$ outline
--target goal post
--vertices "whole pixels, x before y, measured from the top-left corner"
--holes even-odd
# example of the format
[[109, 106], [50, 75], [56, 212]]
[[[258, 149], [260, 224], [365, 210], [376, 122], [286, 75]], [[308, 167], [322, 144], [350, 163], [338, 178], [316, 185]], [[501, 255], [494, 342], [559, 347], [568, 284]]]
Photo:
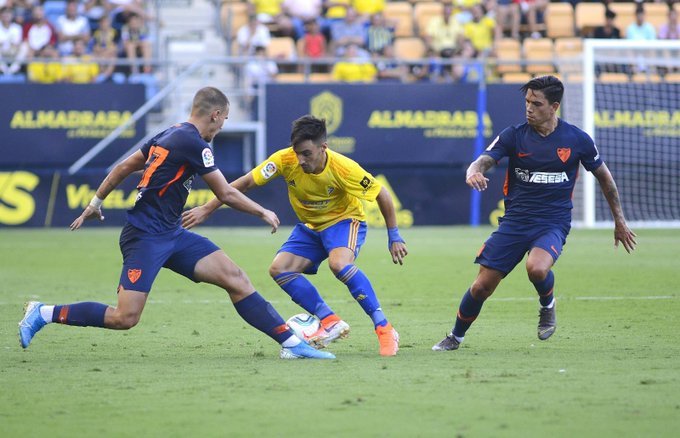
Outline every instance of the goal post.
[[[680, 227], [680, 44], [676, 41], [644, 41], [584, 39], [583, 47], [581, 87], [566, 80], [568, 93], [570, 87], [581, 88], [571, 95], [567, 106], [572, 111], [567, 119], [578, 125], [592, 136], [617, 183], [625, 216], [633, 228]], [[582, 178], [574, 197], [574, 222], [576, 226], [593, 227], [611, 226], [612, 220], [609, 207], [593, 175], [582, 170]], [[578, 105], [579, 96], [582, 106]]]

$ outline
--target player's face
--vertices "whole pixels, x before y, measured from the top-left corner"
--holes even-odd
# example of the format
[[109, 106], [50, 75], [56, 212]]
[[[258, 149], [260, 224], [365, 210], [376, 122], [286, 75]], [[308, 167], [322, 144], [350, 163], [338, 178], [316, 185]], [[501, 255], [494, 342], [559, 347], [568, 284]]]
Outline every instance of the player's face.
[[325, 142], [320, 145], [315, 144], [312, 140], [307, 140], [293, 146], [293, 150], [295, 151], [298, 161], [302, 169], [306, 173], [312, 173], [317, 174], [324, 170], [326, 162], [326, 150], [327, 146]]
[[204, 139], [208, 142], [211, 142], [216, 134], [221, 130], [225, 121], [228, 117], [229, 113], [229, 105], [226, 108], [218, 110], [213, 111], [211, 115], [213, 123], [211, 124], [211, 128], [209, 134], [209, 139]]
[[542, 126], [554, 119], [558, 103], [550, 104], [544, 95], [542, 91], [529, 89], [526, 94], [525, 101], [527, 123], [533, 127]]

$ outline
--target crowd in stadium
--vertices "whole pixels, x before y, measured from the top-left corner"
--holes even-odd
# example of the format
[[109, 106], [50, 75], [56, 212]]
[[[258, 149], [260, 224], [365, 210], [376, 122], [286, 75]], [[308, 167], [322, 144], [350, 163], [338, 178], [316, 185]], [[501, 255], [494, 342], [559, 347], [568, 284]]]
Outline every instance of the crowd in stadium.
[[[96, 83], [108, 81], [122, 82], [130, 78], [151, 73], [153, 55], [146, 23], [149, 17], [141, 0], [74, 0], [58, 1], [18, 0], [0, 0], [0, 82], [22, 82], [26, 80], [38, 83]], [[123, 63], [117, 63], [117, 59], [123, 59]]]
[[[222, 29], [229, 48], [226, 53], [253, 58], [244, 67], [250, 82], [267, 82], [281, 77], [280, 73], [301, 72], [303, 67], [294, 63], [304, 60], [313, 62], [311, 71], [334, 81], [359, 82], [386, 81], [475, 82], [480, 72], [471, 61], [496, 56], [501, 59], [514, 57], [500, 47], [500, 42], [514, 41], [518, 50], [529, 53], [534, 49], [518, 45], [524, 40], [549, 40], [550, 51], [557, 40], [550, 32], [549, 15], [554, 4], [544, 0], [457, 0], [451, 1], [319, 0], [221, 0]], [[155, 56], [151, 45], [149, 4], [141, 0], [0, 0], [0, 82], [77, 83], [122, 82], [152, 74]], [[645, 39], [679, 39], [680, 29], [677, 19], [678, 4], [625, 2], [635, 7], [635, 18], [623, 30], [616, 27], [615, 1], [605, 0], [599, 17], [601, 25], [579, 27], [574, 15], [580, 4], [573, 0], [560, 4], [569, 6], [571, 16], [552, 20], [571, 29], [573, 37]], [[661, 16], [648, 20], [645, 9], [662, 5]]]

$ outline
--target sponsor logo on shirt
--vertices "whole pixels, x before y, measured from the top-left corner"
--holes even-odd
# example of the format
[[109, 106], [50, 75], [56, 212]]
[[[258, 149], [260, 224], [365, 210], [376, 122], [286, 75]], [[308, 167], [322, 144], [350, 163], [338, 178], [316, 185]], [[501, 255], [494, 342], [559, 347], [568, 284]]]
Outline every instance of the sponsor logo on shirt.
[[515, 174], [518, 179], [524, 182], [543, 184], [557, 184], [570, 180], [565, 172], [531, 172], [525, 169], [515, 168]]
[[262, 169], [261, 168], [261, 173], [264, 178], [267, 179], [271, 178], [276, 172], [277, 170], [276, 164], [274, 162], [270, 161], [271, 162], [266, 163]]
[[214, 157], [211, 149], [210, 148], [207, 148], [203, 149], [202, 154], [203, 163], [206, 168], [209, 167], [213, 167], [214, 165]]
[[365, 175], [361, 181], [360, 180], [360, 184], [364, 189], [368, 189], [371, 185], [371, 180], [366, 176]]

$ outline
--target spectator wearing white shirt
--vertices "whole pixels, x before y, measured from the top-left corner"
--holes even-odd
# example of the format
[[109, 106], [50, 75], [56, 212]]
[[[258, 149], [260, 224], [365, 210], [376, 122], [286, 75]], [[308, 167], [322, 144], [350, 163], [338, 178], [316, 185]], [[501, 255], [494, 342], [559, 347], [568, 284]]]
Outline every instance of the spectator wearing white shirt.
[[74, 41], [80, 40], [87, 44], [90, 38], [90, 28], [88, 19], [83, 15], [79, 14], [78, 9], [78, 4], [77, 0], [68, 0], [66, 4], [66, 9], [65, 14], [58, 17], [56, 25], [58, 33], [58, 47], [60, 55], [70, 55], [73, 51]]
[[636, 10], [636, 20], [628, 26], [626, 30], [626, 39], [631, 40], [656, 40], [656, 31], [654, 27], [651, 23], [645, 21], [645, 13], [643, 4], [638, 4]]
[[248, 22], [238, 29], [236, 36], [238, 47], [238, 55], [251, 55], [255, 54], [255, 48], [259, 46], [266, 48], [268, 47], [271, 41], [271, 34], [267, 26], [260, 22], [256, 14], [250, 14], [248, 18]]
[[37, 5], [32, 8], [31, 17], [31, 21], [24, 25], [23, 34], [23, 39], [27, 48], [27, 53], [28, 57], [52, 57], [54, 51], [56, 52], [57, 31], [46, 18], [43, 6]]
[[0, 73], [4, 75], [12, 75], [19, 72], [26, 53], [26, 47], [22, 43], [22, 30], [21, 26], [13, 22], [13, 12], [8, 6], [0, 8]]

